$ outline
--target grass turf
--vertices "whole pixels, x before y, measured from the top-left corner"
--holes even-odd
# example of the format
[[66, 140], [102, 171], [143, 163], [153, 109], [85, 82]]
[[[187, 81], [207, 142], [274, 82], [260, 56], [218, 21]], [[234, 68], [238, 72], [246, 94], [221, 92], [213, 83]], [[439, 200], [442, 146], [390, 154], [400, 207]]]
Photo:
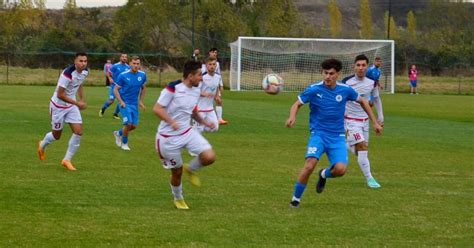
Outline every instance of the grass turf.
[[[147, 111], [141, 112], [140, 125], [130, 136], [131, 152], [121, 151], [115, 146], [112, 131], [120, 128], [120, 121], [111, 118], [113, 109], [109, 108], [104, 118], [98, 118], [98, 111], [108, 94], [105, 87], [86, 87], [85, 92], [89, 108], [83, 111], [84, 133], [80, 148], [73, 161], [79, 171], [70, 173], [58, 164], [64, 155], [71, 132], [66, 128], [61, 139], [46, 148], [46, 161], [39, 161], [36, 154], [37, 141], [50, 129], [47, 105], [55, 87], [39, 86], [0, 86], [1, 137], [0, 142], [1, 171], [0, 176], [0, 246], [223, 246], [346, 246], [472, 246], [474, 242], [474, 178], [472, 154], [474, 146], [474, 100], [472, 96], [411, 95], [401, 94], [383, 96], [386, 120], [384, 134], [381, 138], [371, 134], [369, 155], [374, 175], [383, 186], [380, 190], [368, 190], [354, 156], [350, 155], [349, 173], [341, 178], [329, 180], [324, 193], [316, 195], [313, 191], [317, 176], [311, 178], [299, 209], [288, 208], [297, 174], [302, 167], [308, 134], [307, 127], [307, 106], [300, 111], [296, 125], [291, 130], [284, 127], [289, 108], [296, 98], [296, 92], [272, 96], [257, 92], [224, 92], [224, 116], [231, 124], [221, 127], [218, 133], [206, 135], [218, 154], [217, 163], [199, 172], [203, 185], [200, 189], [192, 187], [184, 176], [184, 195], [191, 210], [179, 211], [174, 208], [168, 182], [170, 173], [163, 169], [154, 150], [154, 138], [158, 121], [151, 111], [160, 89], [150, 88], [146, 97]], [[325, 156], [319, 164], [327, 166]], [[184, 152], [185, 161], [191, 158]]]

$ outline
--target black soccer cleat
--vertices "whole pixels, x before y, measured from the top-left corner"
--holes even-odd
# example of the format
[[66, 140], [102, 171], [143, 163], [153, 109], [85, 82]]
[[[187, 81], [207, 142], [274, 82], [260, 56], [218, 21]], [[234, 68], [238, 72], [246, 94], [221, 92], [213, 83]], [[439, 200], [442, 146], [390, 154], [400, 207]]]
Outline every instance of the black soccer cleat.
[[322, 168], [319, 172], [319, 177], [318, 181], [316, 185], [316, 192], [318, 193], [322, 193], [324, 190], [326, 182], [326, 178], [324, 178], [321, 176], [321, 172], [324, 170]]
[[290, 202], [290, 208], [298, 208], [299, 207], [299, 203], [301, 202], [294, 200]]

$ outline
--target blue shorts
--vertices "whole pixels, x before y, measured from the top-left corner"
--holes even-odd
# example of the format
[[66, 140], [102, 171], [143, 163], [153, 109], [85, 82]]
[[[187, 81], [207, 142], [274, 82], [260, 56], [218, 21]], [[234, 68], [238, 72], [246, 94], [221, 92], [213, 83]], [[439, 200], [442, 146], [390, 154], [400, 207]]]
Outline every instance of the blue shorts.
[[411, 87], [417, 87], [417, 80], [410, 80], [410, 83]]
[[132, 125], [137, 126], [139, 122], [139, 116], [138, 107], [135, 105], [128, 105], [127, 103], [125, 108], [122, 108], [120, 104], [119, 104], [122, 117], [122, 124], [125, 125]]
[[114, 83], [110, 85], [109, 92], [109, 100], [114, 100], [115, 98], [114, 92], [115, 84], [116, 83]]
[[348, 164], [348, 155], [345, 138], [345, 134], [336, 134], [318, 133], [313, 131], [310, 136], [307, 147], [307, 152], [305, 158], [314, 157], [319, 160], [323, 153], [326, 153], [331, 166], [335, 165], [337, 163], [342, 163], [346, 165]]

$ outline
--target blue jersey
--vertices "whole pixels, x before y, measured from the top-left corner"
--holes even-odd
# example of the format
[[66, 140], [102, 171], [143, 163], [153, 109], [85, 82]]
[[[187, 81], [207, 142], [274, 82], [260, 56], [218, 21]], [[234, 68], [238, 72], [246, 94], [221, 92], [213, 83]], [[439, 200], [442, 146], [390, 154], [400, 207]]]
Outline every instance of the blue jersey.
[[110, 71], [111, 72], [113, 81], [116, 83], [118, 80], [119, 75], [124, 72], [130, 69], [130, 67], [127, 63], [123, 64], [119, 62], [111, 66]]
[[366, 77], [375, 81], [376, 82], [378, 82], [380, 78], [381, 74], [381, 72], [379, 68], [378, 68], [374, 65], [373, 65], [367, 70], [366, 75]]
[[337, 83], [335, 88], [331, 89], [326, 86], [323, 81], [311, 85], [302, 92], [298, 97], [300, 102], [304, 104], [309, 103], [310, 111], [310, 131], [320, 131], [331, 134], [338, 135], [345, 133], [344, 124], [344, 116], [346, 104], [347, 101], [355, 101], [359, 99], [359, 94], [353, 89], [347, 85], [341, 83]]
[[129, 71], [124, 72], [119, 75], [118, 79], [115, 83], [120, 86], [119, 92], [122, 99], [127, 105], [133, 105], [138, 106], [138, 101], [139, 95], [142, 87], [147, 81], [146, 73], [140, 70], [135, 73], [134, 74], [131, 70], [127, 70]]

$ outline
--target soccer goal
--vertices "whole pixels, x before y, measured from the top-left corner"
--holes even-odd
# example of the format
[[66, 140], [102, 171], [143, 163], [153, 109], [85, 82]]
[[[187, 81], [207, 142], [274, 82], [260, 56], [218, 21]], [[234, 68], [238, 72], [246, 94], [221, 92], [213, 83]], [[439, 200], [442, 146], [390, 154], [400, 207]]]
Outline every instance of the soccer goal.
[[332, 39], [286, 38], [254, 37], [239, 37], [237, 41], [231, 43], [230, 88], [234, 91], [244, 91], [261, 90], [262, 79], [269, 73], [278, 73], [285, 81], [284, 91], [303, 91], [307, 86], [316, 81], [321, 81], [322, 77], [320, 65], [323, 60], [330, 58], [335, 58], [341, 60], [343, 64], [340, 80], [347, 76], [354, 74], [353, 68], [354, 58], [360, 54], [365, 54], [369, 59], [369, 66], [371, 66], [375, 57], [380, 57], [382, 61], [380, 82], [385, 92], [394, 93], [394, 40], [366, 40]]

